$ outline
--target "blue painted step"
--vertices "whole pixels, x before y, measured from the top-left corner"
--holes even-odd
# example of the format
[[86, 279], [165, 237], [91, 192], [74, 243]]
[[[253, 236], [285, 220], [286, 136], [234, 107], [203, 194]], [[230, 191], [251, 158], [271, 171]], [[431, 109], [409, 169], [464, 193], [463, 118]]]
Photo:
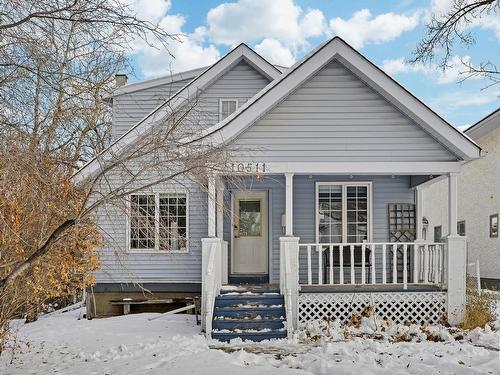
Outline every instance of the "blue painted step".
[[284, 307], [279, 307], [247, 308], [225, 307], [220, 307], [214, 309], [214, 317], [221, 317], [242, 318], [246, 317], [250, 318], [254, 318], [260, 316], [263, 318], [279, 318], [285, 316], [285, 311]]
[[284, 331], [257, 332], [229, 333], [222, 333], [212, 332], [212, 338], [221, 341], [229, 342], [231, 340], [236, 338], [240, 338], [243, 340], [247, 340], [251, 341], [258, 342], [265, 340], [276, 339], [284, 339], [287, 337], [287, 333], [284, 329]]
[[229, 341], [235, 338], [240, 338], [244, 340], [258, 341], [282, 338], [286, 338], [287, 334], [285, 327], [286, 325], [284, 299], [279, 293], [276, 285], [239, 285], [232, 287], [228, 287], [221, 291], [220, 295], [216, 297], [214, 313], [212, 325], [212, 338], [222, 341]]
[[215, 302], [215, 307], [227, 307], [232, 306], [236, 307], [241, 304], [259, 306], [275, 306], [284, 304], [284, 300], [282, 296], [278, 295], [267, 296], [257, 295], [244, 295], [240, 296], [230, 295], [224, 295], [217, 298]]
[[262, 319], [258, 320], [246, 319], [214, 319], [211, 327], [215, 330], [232, 330], [236, 329], [245, 330], [257, 330], [268, 329], [277, 330], [285, 328], [284, 319]]

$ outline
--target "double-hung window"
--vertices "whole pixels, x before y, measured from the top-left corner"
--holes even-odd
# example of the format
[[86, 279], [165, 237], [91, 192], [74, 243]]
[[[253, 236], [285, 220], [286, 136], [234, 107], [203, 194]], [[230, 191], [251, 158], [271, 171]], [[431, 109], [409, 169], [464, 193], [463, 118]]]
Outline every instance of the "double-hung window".
[[182, 252], [187, 251], [188, 232], [187, 211], [187, 195], [184, 193], [157, 193], [155, 194], [134, 194], [130, 196], [129, 229], [129, 246], [130, 250], [143, 251], [154, 250], [172, 252]]
[[317, 195], [316, 199], [317, 203], [317, 238], [320, 243], [361, 243], [370, 237], [370, 183], [356, 183], [318, 182], [316, 187]]
[[219, 121], [223, 120], [230, 115], [237, 109], [238, 105], [238, 99], [224, 98], [219, 100]]

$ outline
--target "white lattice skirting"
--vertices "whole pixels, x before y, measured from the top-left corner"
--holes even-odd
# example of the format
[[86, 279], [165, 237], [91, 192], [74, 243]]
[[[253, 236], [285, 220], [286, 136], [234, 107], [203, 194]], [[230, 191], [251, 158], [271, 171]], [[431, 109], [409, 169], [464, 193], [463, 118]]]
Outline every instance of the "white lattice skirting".
[[371, 305], [375, 307], [375, 314], [381, 318], [397, 323], [411, 322], [421, 324], [434, 324], [440, 322], [446, 313], [446, 292], [376, 292], [374, 293], [303, 293], [299, 295], [299, 325], [312, 320], [322, 320], [326, 319], [339, 320], [344, 323], [348, 322], [353, 314], [361, 312], [366, 306]]

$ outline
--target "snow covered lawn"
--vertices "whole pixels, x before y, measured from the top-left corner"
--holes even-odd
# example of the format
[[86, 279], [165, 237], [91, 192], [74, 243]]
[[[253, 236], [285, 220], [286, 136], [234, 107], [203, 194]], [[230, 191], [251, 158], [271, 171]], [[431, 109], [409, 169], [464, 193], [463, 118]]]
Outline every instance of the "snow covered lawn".
[[[198, 374], [259, 374], [404, 374], [500, 374], [500, 332], [487, 333], [477, 332], [471, 339], [474, 344], [488, 347], [475, 346], [467, 340], [443, 342], [399, 343], [356, 338], [347, 341], [318, 344], [302, 344], [286, 341], [244, 345], [240, 344], [223, 345], [205, 340], [194, 321], [194, 317], [189, 315], [175, 315], [152, 321], [147, 319], [157, 314], [140, 314], [88, 321], [77, 319], [79, 310], [43, 318], [32, 324], [19, 324], [18, 339], [21, 348], [14, 353], [7, 351], [0, 358], [0, 374]], [[30, 343], [28, 347], [19, 341]]]

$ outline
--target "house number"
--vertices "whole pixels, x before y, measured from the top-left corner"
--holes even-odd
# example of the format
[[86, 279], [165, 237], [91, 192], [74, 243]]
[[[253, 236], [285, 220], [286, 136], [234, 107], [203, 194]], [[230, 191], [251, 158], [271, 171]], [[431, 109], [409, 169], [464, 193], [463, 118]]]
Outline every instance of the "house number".
[[247, 173], [265, 173], [266, 171], [266, 164], [264, 163], [232, 163], [232, 172]]

